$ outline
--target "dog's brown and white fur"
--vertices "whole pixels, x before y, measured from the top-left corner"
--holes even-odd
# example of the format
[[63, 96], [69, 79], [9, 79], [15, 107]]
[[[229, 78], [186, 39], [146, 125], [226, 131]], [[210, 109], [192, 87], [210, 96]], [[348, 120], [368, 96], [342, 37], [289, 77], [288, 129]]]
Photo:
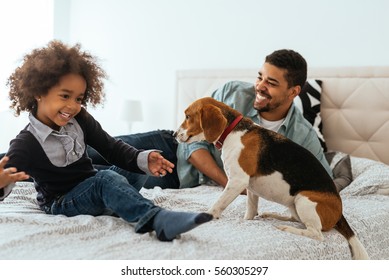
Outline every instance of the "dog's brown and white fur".
[[[288, 221], [300, 221], [305, 225], [305, 229], [285, 225], [277, 227], [284, 231], [305, 236], [319, 240], [323, 240], [322, 232], [335, 228], [347, 239], [354, 259], [369, 259], [368, 255], [365, 249], [355, 235], [342, 213], [342, 201], [331, 178], [318, 160], [307, 150], [283, 136], [259, 126], [247, 118], [243, 118], [227, 136], [222, 147], [222, 158], [228, 181], [227, 185], [222, 194], [209, 211], [215, 218], [219, 218], [223, 210], [243, 191], [247, 188], [247, 206], [244, 218], [251, 220], [258, 214], [258, 201], [259, 197], [281, 204], [289, 208], [292, 217], [285, 217], [270, 213], [264, 213], [261, 217], [270, 217]], [[185, 119], [175, 134], [178, 141], [188, 143], [205, 140], [215, 144], [226, 128], [241, 114], [223, 103], [209, 97], [205, 97], [194, 102], [185, 110]]]

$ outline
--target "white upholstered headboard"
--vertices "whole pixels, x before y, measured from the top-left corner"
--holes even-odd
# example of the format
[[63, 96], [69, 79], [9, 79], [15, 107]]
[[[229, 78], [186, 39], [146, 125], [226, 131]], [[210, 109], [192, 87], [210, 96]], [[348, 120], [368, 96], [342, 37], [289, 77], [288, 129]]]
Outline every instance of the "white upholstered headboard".
[[[379, 67], [344, 67], [310, 68], [308, 72], [309, 78], [322, 79], [321, 117], [323, 122], [323, 133], [329, 150], [341, 151], [357, 157], [363, 157], [381, 161], [389, 165], [389, 67], [381, 66]], [[227, 81], [238, 80], [254, 82], [257, 76], [258, 69], [242, 69], [216, 70], [182, 70], [177, 72], [177, 91], [176, 122], [177, 128], [184, 118], [184, 111], [189, 104], [199, 98], [210, 95], [213, 91]]]

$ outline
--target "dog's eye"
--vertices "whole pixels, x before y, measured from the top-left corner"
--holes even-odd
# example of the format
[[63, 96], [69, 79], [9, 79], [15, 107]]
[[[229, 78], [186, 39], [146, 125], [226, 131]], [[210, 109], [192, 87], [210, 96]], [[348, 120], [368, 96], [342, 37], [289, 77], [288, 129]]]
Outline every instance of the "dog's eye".
[[191, 117], [189, 115], [185, 115], [186, 120], [187, 120]]

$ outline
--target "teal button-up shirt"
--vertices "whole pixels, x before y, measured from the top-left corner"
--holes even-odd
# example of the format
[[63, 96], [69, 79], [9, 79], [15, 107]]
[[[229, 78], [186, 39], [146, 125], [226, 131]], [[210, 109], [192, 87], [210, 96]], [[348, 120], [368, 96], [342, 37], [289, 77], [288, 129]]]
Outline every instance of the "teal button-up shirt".
[[[319, 141], [316, 133], [312, 126], [303, 116], [300, 111], [293, 103], [284, 121], [277, 132], [285, 136], [310, 151], [322, 164], [330, 175], [333, 177], [331, 169], [324, 155], [323, 150]], [[210, 184], [214, 183], [210, 179], [200, 172], [187, 161], [191, 154], [198, 149], [205, 149], [209, 151], [217, 163], [220, 168], [223, 168], [220, 152], [212, 144], [205, 142], [198, 142], [190, 144], [180, 143], [178, 147], [177, 154], [178, 161], [177, 168], [181, 188], [192, 187], [202, 184]], [[260, 117], [256, 110], [252, 107], [255, 99], [255, 92], [254, 85], [250, 83], [238, 81], [233, 81], [227, 83], [223, 86], [212, 93], [212, 97], [232, 107], [251, 119], [256, 123], [260, 123]]]

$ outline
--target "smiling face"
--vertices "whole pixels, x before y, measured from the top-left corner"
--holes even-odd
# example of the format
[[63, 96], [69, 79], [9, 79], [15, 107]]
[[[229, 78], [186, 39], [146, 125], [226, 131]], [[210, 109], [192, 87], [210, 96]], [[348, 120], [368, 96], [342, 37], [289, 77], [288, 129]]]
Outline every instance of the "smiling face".
[[67, 124], [69, 120], [79, 113], [81, 109], [81, 105], [85, 95], [86, 87], [86, 81], [82, 76], [75, 74], [68, 74], [62, 77], [61, 77], [58, 84], [54, 86], [49, 90], [47, 95], [37, 96], [37, 111], [36, 118], [43, 123], [55, 130], [59, 130], [63, 126]]
[[266, 119], [266, 120], [273, 121], [279, 120], [285, 117], [293, 101], [294, 97], [296, 97], [300, 91], [300, 86], [295, 86], [289, 87], [285, 76], [287, 70], [279, 68], [269, 63], [265, 63], [258, 74], [258, 77], [255, 83], [255, 90], [256, 98], [253, 105], [260, 115]]

